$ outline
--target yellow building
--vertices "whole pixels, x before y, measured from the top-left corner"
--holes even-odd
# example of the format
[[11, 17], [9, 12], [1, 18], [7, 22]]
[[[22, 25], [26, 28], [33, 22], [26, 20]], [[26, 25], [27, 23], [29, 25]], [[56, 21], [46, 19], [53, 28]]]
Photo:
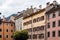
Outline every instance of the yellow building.
[[45, 9], [46, 8], [40, 10], [40, 11], [30, 14], [27, 16], [23, 18], [24, 26], [23, 24], [24, 28], [22, 29], [27, 29], [29, 34], [29, 39], [27, 40], [41, 40], [39, 39], [44, 40], [45, 40]]

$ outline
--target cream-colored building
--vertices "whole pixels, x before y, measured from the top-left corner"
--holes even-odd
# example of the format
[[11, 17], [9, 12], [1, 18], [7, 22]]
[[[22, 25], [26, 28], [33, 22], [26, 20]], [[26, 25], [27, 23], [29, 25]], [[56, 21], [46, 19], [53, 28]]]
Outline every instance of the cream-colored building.
[[27, 29], [29, 34], [29, 39], [27, 40], [45, 40], [45, 9], [46, 8], [42, 9], [39, 11], [31, 14], [23, 18], [23, 22], [24, 24], [23, 23], [24, 28], [22, 29]]

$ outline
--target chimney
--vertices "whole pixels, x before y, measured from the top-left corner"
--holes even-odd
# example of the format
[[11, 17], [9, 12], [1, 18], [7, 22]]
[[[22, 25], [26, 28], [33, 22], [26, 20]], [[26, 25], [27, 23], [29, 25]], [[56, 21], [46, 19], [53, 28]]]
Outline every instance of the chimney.
[[39, 5], [39, 9], [42, 9], [42, 5]]
[[50, 6], [50, 2], [48, 2], [46, 3], [47, 7]]

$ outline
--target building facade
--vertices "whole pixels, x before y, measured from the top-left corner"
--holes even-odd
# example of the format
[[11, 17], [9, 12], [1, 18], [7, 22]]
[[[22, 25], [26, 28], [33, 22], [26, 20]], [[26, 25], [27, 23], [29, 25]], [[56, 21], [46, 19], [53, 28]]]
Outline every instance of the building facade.
[[23, 30], [23, 17], [24, 17], [34, 12], [33, 10], [34, 10], [31, 5], [31, 8], [27, 8], [27, 9], [20, 12], [18, 12], [18, 15], [15, 19], [15, 31]]
[[23, 30], [23, 14], [19, 14], [16, 18], [15, 21], [15, 31]]
[[[58, 5], [56, 1], [53, 1], [52, 5], [50, 4], [49, 7], [52, 7], [52, 8], [46, 8], [50, 10], [46, 11], [46, 38], [47, 38], [46, 40], [60, 40], [60, 5], [59, 4]], [[53, 7], [52, 6], [53, 6]]]
[[23, 27], [24, 25], [23, 29], [27, 29], [28, 30], [29, 38], [28, 40], [45, 40], [45, 9], [41, 9], [41, 10], [36, 12], [24, 17], [23, 20]]
[[0, 40], [13, 40], [14, 28], [14, 22], [10, 21], [4, 21], [0, 20]]

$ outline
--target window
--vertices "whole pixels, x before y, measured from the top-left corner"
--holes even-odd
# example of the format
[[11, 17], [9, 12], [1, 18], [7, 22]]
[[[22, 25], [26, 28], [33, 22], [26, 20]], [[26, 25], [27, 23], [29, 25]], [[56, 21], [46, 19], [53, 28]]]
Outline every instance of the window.
[[60, 26], [60, 20], [58, 20], [58, 26]]
[[29, 23], [30, 25], [32, 22], [32, 20], [30, 20]]
[[52, 37], [55, 37], [55, 31], [52, 32]]
[[33, 39], [37, 39], [37, 35], [35, 33], [33, 36]]
[[42, 33], [43, 34], [39, 34], [39, 38], [41, 39], [44, 38], [44, 34]]
[[60, 10], [58, 14], [60, 17]]
[[44, 20], [44, 16], [43, 17], [42, 15], [41, 20]]
[[8, 38], [8, 35], [6, 35], [6, 38]]
[[38, 23], [40, 21], [40, 17], [38, 17], [37, 20]]
[[33, 32], [37, 31], [36, 30], [36, 28], [33, 28]]
[[48, 23], [47, 27], [50, 28], [50, 23]]
[[6, 32], [8, 32], [8, 29], [6, 29]]
[[40, 30], [40, 26], [36, 27], [36, 30], [39, 31]]
[[13, 30], [10, 31], [13, 32]]
[[41, 25], [40, 30], [44, 30], [44, 26], [42, 26]]
[[49, 31], [47, 36], [50, 37], [50, 33]]
[[2, 20], [0, 20], [0, 26], [2, 24]]
[[3, 29], [0, 29], [0, 33], [2, 30]]
[[11, 35], [11, 38], [13, 38], [13, 35]]
[[0, 35], [0, 38], [2, 38], [2, 35]]
[[55, 22], [53, 22], [52, 27], [55, 27], [56, 23], [55, 25]]
[[60, 29], [58, 32], [58, 36], [60, 37]]
[[31, 28], [26, 30], [28, 30], [28, 32], [32, 32], [32, 29]]
[[33, 19], [33, 23], [34, 23], [38, 20], [35, 19]]
[[55, 18], [55, 13], [54, 11], [52, 17]]

